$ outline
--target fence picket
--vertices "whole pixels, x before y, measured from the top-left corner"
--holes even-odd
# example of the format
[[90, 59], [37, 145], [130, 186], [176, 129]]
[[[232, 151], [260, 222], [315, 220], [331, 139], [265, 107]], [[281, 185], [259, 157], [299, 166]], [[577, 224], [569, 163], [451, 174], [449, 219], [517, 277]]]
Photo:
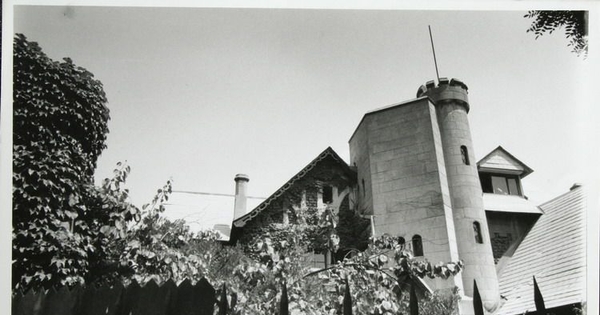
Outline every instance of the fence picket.
[[350, 291], [350, 288], [349, 283], [347, 278], [345, 282], [346, 283], [345, 290], [345, 294], [343, 300], [343, 315], [352, 315], [352, 299]]
[[41, 315], [42, 308], [45, 298], [45, 293], [43, 289], [36, 291], [32, 289], [20, 298], [17, 305], [13, 307], [13, 315]]
[[477, 315], [484, 315], [483, 304], [477, 285], [476, 281], [474, 279], [474, 289], [473, 300], [474, 314]]
[[410, 315], [418, 315], [419, 311], [418, 304], [418, 299], [416, 293], [415, 287], [415, 283], [413, 282], [411, 285], [410, 292], [409, 303]]
[[76, 300], [73, 300], [67, 287], [63, 287], [58, 291], [54, 288], [49, 289], [46, 295], [46, 299], [44, 305], [43, 305], [41, 314], [48, 315], [60, 314], [69, 315], [73, 314], [73, 307]]
[[[85, 292], [85, 287], [79, 284], [76, 285], [70, 288], [68, 288], [68, 293], [73, 299], [72, 312], [70, 313], [74, 315], [78, 315], [82, 314], [83, 304], [83, 296]], [[59, 289], [59, 293], [60, 295], [60, 291]]]
[[19, 314], [19, 310], [21, 302], [22, 299], [24, 295], [23, 294], [20, 290], [16, 290], [18, 291], [14, 293], [13, 294], [11, 301], [11, 314], [15, 315]]
[[282, 290], [280, 302], [280, 310], [279, 315], [289, 315], [289, 303], [287, 289], [286, 283], [283, 283], [282, 288]]
[[170, 287], [166, 286], [160, 287], [158, 285], [154, 280], [150, 280], [141, 290], [138, 301], [136, 311], [132, 315], [165, 315], [167, 311], [171, 292]]
[[120, 303], [119, 307], [117, 311], [117, 315], [126, 315], [133, 314], [133, 311], [137, 304], [141, 290], [141, 288], [137, 281], [132, 281], [122, 292]]
[[533, 277], [534, 291], [534, 302], [536, 307], [536, 311], [540, 314], [544, 314], [546, 311], [545, 305], [543, 297], [536, 280], [534, 275]]
[[227, 315], [228, 311], [227, 292], [226, 284], [224, 283], [223, 282], [220, 295], [220, 299], [218, 300], [217, 305], [219, 309], [218, 314], [221, 315]]
[[171, 302], [172, 306], [170, 309], [170, 315], [195, 315], [200, 314], [198, 301], [197, 297], [198, 295], [191, 283], [190, 279], [186, 279], [177, 287], [177, 291], [174, 297]]
[[216, 300], [216, 294], [214, 287], [204, 278], [197, 282], [195, 286], [195, 290], [197, 293], [197, 297], [199, 305], [199, 314], [204, 315], [212, 315], [214, 311], [214, 307]]
[[166, 306], [164, 315], [169, 315], [173, 313], [173, 311], [176, 306], [178, 291], [178, 287], [174, 280], [170, 279], [163, 284], [161, 288], [164, 293], [165, 291], [166, 297], [165, 295], [166, 302], [165, 300]]
[[116, 313], [118, 304], [121, 297], [122, 286], [117, 286], [113, 287], [107, 286], [102, 286], [97, 288], [93, 287], [86, 289], [83, 296], [82, 311], [81, 315], [115, 315]]

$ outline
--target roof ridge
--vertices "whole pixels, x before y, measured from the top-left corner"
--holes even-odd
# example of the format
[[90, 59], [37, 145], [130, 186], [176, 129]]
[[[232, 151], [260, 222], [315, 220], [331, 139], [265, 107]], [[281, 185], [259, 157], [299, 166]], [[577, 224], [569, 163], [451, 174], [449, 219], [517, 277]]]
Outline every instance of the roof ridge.
[[272, 201], [280, 196], [288, 190], [292, 185], [315, 167], [317, 163], [329, 156], [341, 163], [344, 168], [349, 172], [353, 172], [346, 162], [329, 146], [324, 150], [314, 159], [307, 165], [285, 183], [282, 186], [255, 208], [249, 212], [233, 221], [234, 226], [240, 227], [244, 226], [247, 221], [257, 216], [263, 210], [270, 205]]
[[572, 194], [572, 195], [581, 197], [585, 197], [585, 195], [583, 193], [583, 186], [579, 186], [579, 187], [574, 188], [564, 193], [545, 202], [539, 205], [539, 207], [541, 207], [550, 203], [554, 202], [554, 201], [564, 197]]

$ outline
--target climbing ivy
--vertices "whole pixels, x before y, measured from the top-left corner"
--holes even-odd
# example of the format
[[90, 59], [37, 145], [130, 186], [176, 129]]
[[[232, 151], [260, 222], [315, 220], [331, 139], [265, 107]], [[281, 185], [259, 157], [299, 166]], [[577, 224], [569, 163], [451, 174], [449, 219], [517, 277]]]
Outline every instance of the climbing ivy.
[[83, 200], [94, 191], [89, 191], [97, 159], [104, 148], [108, 129], [109, 111], [106, 106], [107, 100], [100, 81], [96, 80], [90, 72], [76, 65], [68, 57], [62, 62], [53, 61], [45, 55], [37, 43], [28, 41], [24, 35], [18, 34], [14, 37], [13, 64], [13, 235], [13, 285], [17, 287], [42, 285], [82, 283], [90, 265], [89, 255], [93, 250], [96, 233], [89, 225], [92, 213]]

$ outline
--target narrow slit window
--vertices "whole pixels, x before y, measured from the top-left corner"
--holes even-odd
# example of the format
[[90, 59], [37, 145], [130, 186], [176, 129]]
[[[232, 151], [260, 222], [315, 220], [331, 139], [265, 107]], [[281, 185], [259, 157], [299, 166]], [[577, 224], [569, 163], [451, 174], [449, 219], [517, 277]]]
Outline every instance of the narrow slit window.
[[481, 231], [481, 227], [479, 222], [475, 221], [474, 223], [473, 221], [473, 228], [474, 232], [475, 242], [481, 244], [483, 243], [483, 240]]
[[463, 146], [460, 147], [461, 154], [463, 163], [466, 165], [470, 165], [469, 157], [468, 155], [468, 151], [467, 147], [463, 145]]
[[363, 193], [363, 198], [365, 195], [366, 188], [365, 185], [365, 181], [366, 180], [362, 179]]
[[333, 199], [333, 191], [331, 186], [324, 186], [322, 189], [322, 197], [323, 203], [330, 204], [328, 203], [332, 203]]
[[420, 235], [414, 235], [412, 239], [412, 241], [413, 253], [415, 257], [422, 256], [423, 256], [423, 250], [422, 239]]

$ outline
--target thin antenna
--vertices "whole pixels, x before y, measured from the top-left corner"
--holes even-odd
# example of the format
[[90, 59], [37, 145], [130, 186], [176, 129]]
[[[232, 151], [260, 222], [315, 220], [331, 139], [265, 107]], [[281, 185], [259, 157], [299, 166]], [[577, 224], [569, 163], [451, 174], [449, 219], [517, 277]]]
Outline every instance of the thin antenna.
[[434, 60], [436, 72], [438, 82], [438, 84], [440, 80], [438, 68], [435, 51], [434, 44], [432, 36], [431, 28], [430, 25], [428, 25], [430, 38], [431, 42], [432, 49]]

